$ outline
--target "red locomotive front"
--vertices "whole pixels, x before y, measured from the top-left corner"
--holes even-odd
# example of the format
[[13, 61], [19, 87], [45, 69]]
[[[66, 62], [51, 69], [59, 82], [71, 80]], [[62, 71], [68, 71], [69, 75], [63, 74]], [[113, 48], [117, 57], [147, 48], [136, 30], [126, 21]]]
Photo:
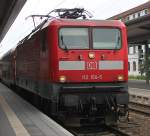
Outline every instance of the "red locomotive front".
[[56, 63], [55, 64], [56, 66], [54, 71], [53, 80], [57, 82], [73, 83], [90, 82], [126, 82], [128, 78], [127, 61], [128, 63], [127, 56], [127, 51], [126, 32], [124, 24], [118, 21], [92, 21], [84, 20], [86, 21], [70, 20], [57, 20], [52, 23], [56, 28], [53, 33], [57, 34], [53, 41], [54, 51], [56, 53], [54, 58]]
[[[118, 118], [117, 114], [118, 105], [123, 105], [124, 109], [119, 112], [126, 114], [127, 107], [128, 101], [128, 91], [127, 87], [128, 75], [127, 43], [126, 36], [126, 30], [125, 26], [122, 22], [118, 21], [111, 21], [83, 20], [79, 20], [59, 19], [51, 22], [48, 29], [49, 29], [48, 37], [52, 36], [50, 43], [51, 46], [50, 51], [51, 51], [49, 60], [51, 60], [50, 65], [51, 71], [50, 69], [51, 80], [53, 83], [53, 87], [55, 91], [55, 95], [54, 100], [58, 99], [57, 103], [60, 111], [67, 114], [71, 113], [76, 115], [80, 114], [85, 115], [89, 118], [94, 116], [97, 121], [103, 116], [105, 121], [109, 124], [111, 121], [109, 120], [117, 120]], [[107, 109], [109, 111], [104, 111]], [[56, 92], [58, 93], [56, 96]]]

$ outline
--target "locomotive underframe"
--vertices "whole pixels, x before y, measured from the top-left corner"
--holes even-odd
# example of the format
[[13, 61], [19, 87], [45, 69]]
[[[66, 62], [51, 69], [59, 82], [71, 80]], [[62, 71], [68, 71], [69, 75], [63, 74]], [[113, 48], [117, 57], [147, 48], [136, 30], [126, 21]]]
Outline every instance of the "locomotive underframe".
[[[33, 94], [36, 99], [32, 99], [37, 101], [38, 105], [42, 105], [52, 116], [57, 117], [59, 121], [60, 120], [66, 125], [72, 126], [76, 126], [92, 124], [101, 124], [103, 123], [109, 125], [114, 125], [118, 121], [120, 117], [125, 117], [128, 113], [128, 104], [129, 100], [128, 87], [127, 83], [120, 83], [118, 82], [114, 83], [56, 83], [50, 83], [45, 91], [49, 92], [49, 95], [40, 94], [36, 94], [38, 93], [31, 91], [27, 91]], [[28, 88], [23, 87], [19, 86], [22, 88], [26, 89]], [[37, 96], [41, 98], [37, 100]], [[42, 102], [44, 104], [38, 104]]]
[[52, 107], [51, 112], [58, 115], [55, 115], [62, 119], [67, 124], [71, 125], [71, 124], [70, 120], [74, 120], [74, 124], [103, 123], [110, 125], [116, 123], [120, 116], [125, 116], [128, 112], [128, 108], [127, 106], [129, 101], [129, 97], [127, 89], [127, 83], [89, 83], [85, 84], [54, 84], [53, 87], [55, 94], [51, 94], [52, 105], [56, 105]]

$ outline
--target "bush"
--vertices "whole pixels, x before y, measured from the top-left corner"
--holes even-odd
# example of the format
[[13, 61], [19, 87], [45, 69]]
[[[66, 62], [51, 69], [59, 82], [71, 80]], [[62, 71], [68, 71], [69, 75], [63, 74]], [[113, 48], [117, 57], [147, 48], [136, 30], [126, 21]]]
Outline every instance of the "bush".
[[129, 75], [129, 79], [141, 80], [145, 80], [146, 79], [145, 76], [137, 76]]

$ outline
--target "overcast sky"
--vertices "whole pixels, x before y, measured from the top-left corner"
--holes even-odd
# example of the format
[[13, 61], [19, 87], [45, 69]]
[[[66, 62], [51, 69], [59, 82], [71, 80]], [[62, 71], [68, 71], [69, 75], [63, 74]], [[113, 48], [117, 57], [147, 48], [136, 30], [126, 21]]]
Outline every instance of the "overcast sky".
[[3, 40], [1, 44], [2, 45], [0, 48], [0, 56], [6, 52], [10, 49], [16, 46], [17, 42], [23, 38], [26, 35], [34, 28], [33, 23], [31, 18], [25, 19], [28, 16], [32, 14], [46, 14], [50, 11], [56, 8], [72, 8], [79, 7], [84, 8], [93, 14], [93, 19], [106, 19], [110, 17], [123, 12], [134, 7], [135, 7], [148, 1], [149, 0], [27, 0], [27, 1], [20, 13], [7, 34]]

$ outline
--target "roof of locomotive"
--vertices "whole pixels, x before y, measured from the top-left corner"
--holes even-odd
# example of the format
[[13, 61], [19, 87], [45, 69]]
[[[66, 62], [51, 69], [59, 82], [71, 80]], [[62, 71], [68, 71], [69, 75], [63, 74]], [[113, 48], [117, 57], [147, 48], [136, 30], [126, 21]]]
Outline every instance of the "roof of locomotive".
[[96, 26], [111, 27], [119, 27], [117, 28], [125, 27], [125, 24], [122, 22], [118, 20], [93, 20], [89, 19], [91, 20], [87, 19], [63, 19], [57, 18], [53, 18], [51, 19], [43, 21], [39, 26], [38, 26], [28, 35], [18, 43], [18, 45], [23, 43], [25, 43], [23, 42], [27, 40], [39, 31], [49, 26], [55, 26], [53, 25], [58, 26], [88, 26], [86, 27], [92, 26]]
[[43, 25], [42, 29], [49, 26], [53, 25], [68, 26], [66, 25], [72, 26], [76, 25], [77, 26], [99, 26], [114, 27], [124, 27], [125, 25], [124, 23], [118, 20], [93, 20], [89, 19], [91, 20], [85, 19], [59, 19], [55, 18], [57, 19], [52, 19], [48, 21]]

